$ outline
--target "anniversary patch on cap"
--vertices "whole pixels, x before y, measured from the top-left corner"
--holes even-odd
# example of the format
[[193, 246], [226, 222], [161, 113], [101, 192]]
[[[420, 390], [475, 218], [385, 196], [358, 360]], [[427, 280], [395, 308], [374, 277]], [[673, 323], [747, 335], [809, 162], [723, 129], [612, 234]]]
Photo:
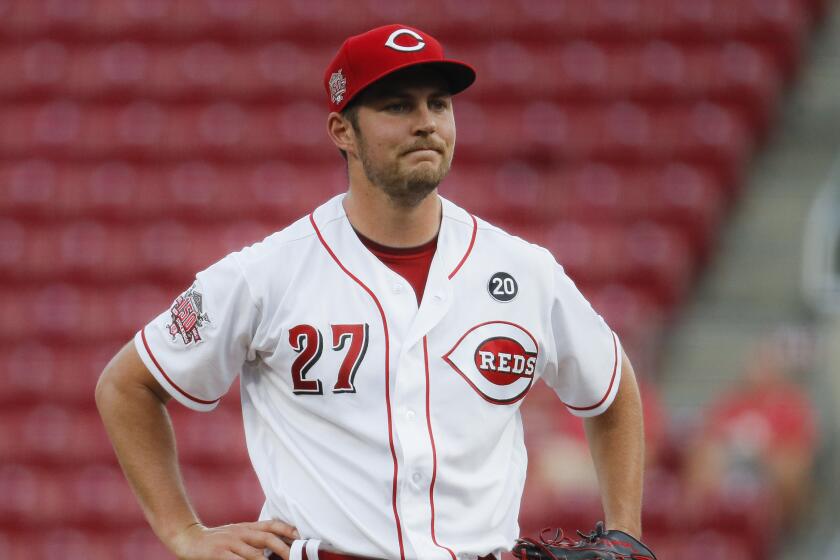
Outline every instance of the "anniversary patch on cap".
[[202, 341], [200, 329], [207, 323], [211, 322], [208, 314], [203, 311], [203, 298], [194, 283], [184, 294], [178, 296], [170, 309], [172, 322], [166, 326], [173, 341], [180, 335], [184, 345], [197, 344]]
[[342, 101], [346, 92], [346, 78], [342, 73], [342, 69], [338, 69], [335, 73], [332, 74], [329, 80], [329, 87], [331, 98], [333, 103], [338, 104]]

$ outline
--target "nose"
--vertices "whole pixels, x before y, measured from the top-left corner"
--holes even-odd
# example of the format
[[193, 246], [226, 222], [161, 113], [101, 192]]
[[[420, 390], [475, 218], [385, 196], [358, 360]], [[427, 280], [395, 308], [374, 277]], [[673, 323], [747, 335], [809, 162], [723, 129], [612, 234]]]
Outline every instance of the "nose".
[[414, 134], [417, 135], [427, 136], [437, 132], [437, 124], [434, 113], [424, 104], [417, 109], [417, 118], [414, 125]]

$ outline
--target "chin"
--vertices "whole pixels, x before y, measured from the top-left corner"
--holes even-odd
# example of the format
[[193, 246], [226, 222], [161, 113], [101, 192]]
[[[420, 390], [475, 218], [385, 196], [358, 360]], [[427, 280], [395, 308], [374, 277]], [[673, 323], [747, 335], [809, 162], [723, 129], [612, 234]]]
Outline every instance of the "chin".
[[410, 190], [419, 190], [426, 189], [433, 190], [442, 180], [446, 173], [436, 167], [432, 169], [419, 169], [405, 175], [405, 182]]
[[404, 169], [403, 175], [409, 183], [414, 180], [436, 180], [439, 182], [448, 172], [449, 168], [440, 161], [422, 160]]

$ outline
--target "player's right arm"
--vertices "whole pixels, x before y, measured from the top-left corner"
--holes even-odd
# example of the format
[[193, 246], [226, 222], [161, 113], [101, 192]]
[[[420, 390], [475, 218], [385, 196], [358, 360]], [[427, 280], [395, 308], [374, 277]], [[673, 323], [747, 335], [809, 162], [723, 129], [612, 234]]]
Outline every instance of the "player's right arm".
[[288, 559], [290, 541], [298, 537], [296, 529], [279, 521], [266, 521], [234, 524], [211, 528], [202, 525], [187, 497], [179, 466], [174, 433], [166, 404], [172, 398], [146, 368], [133, 343], [129, 342], [114, 357], [102, 372], [96, 388], [96, 401], [98, 409], [121, 466], [153, 530], [165, 545], [181, 560], [264, 560], [263, 549], [268, 548], [284, 559]]

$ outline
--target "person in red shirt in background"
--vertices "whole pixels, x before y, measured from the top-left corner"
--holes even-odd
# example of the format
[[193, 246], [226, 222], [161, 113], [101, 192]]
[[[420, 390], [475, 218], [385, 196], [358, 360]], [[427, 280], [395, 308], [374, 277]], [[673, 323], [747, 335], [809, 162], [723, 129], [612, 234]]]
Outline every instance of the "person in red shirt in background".
[[751, 489], [762, 495], [773, 511], [767, 511], [784, 527], [789, 527], [798, 520], [811, 495], [811, 474], [819, 438], [815, 408], [800, 377], [811, 353], [790, 343], [796, 338], [775, 336], [758, 344], [747, 361], [742, 377], [736, 385], [711, 402], [707, 410], [706, 419], [695, 444], [690, 446], [686, 459], [685, 484], [687, 509], [703, 513], [709, 501], [733, 494], [741, 495]]

